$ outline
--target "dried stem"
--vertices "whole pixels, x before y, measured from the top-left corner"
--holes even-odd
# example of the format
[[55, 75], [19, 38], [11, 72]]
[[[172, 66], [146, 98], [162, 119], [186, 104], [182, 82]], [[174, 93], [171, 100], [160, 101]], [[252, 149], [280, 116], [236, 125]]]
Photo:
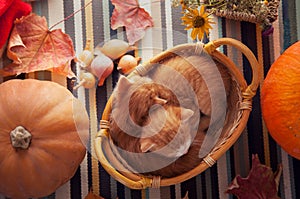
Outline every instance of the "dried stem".
[[79, 87], [83, 86], [83, 85], [86, 81], [86, 79], [82, 79], [77, 85], [73, 87], [73, 90], [77, 90]]
[[31, 141], [32, 136], [30, 132], [26, 130], [23, 126], [17, 126], [15, 129], [10, 132], [11, 143], [14, 148], [24, 149], [28, 149]]

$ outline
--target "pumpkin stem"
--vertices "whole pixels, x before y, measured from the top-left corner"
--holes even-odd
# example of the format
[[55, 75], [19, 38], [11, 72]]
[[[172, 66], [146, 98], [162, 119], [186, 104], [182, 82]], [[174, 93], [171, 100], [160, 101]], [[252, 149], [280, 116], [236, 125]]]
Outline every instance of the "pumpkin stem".
[[27, 149], [29, 147], [31, 140], [32, 135], [31, 135], [29, 131], [27, 131], [24, 127], [20, 126], [17, 126], [15, 129], [10, 132], [10, 135], [12, 146], [15, 148]]

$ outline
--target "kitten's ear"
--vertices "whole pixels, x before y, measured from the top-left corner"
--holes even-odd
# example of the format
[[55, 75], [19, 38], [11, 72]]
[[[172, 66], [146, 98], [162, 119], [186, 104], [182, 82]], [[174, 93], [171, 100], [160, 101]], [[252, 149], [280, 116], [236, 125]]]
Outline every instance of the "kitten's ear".
[[162, 105], [166, 104], [167, 102], [168, 101], [164, 99], [157, 96], [155, 97], [154, 98], [155, 103]]
[[124, 91], [128, 90], [129, 88], [133, 83], [134, 82], [132, 82], [126, 77], [122, 75], [121, 75], [118, 81], [118, 88], [119, 90]]
[[154, 145], [156, 144], [150, 141], [152, 140], [146, 139], [141, 139], [140, 142], [140, 146], [141, 144], [140, 148], [143, 153], [150, 152], [151, 152], [156, 145]]
[[190, 110], [192, 109], [181, 108], [181, 120], [184, 122], [186, 122], [193, 116], [194, 112], [195, 111]]

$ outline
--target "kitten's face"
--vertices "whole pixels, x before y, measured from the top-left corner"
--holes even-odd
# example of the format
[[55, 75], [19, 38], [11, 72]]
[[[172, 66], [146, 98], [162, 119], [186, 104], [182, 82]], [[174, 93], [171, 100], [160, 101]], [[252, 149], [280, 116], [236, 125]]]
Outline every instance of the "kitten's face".
[[[176, 158], [186, 154], [192, 142], [192, 139], [189, 120], [194, 113], [192, 110], [179, 107], [176, 97], [170, 90], [158, 84], [152, 82], [146, 78], [140, 78], [134, 82], [129, 80], [125, 77], [121, 77], [118, 83], [118, 91], [115, 96], [115, 111], [112, 117], [124, 117], [124, 119], [118, 120], [125, 124], [121, 124], [129, 127], [127, 118], [131, 118], [135, 124], [141, 127], [141, 132], [135, 132], [135, 136], [140, 136], [140, 151], [145, 152], [155, 152], [166, 157]], [[123, 102], [129, 99], [129, 107]], [[125, 109], [129, 109], [129, 114], [125, 114]]]
[[156, 104], [163, 105], [167, 103], [167, 100], [161, 97], [160, 94], [161, 89], [159, 85], [154, 83], [147, 83], [140, 85], [132, 94], [130, 98], [129, 105], [129, 109], [130, 115], [134, 122], [135, 122], [139, 125], [145, 125], [146, 119], [148, 116], [149, 111], [152, 106]]
[[118, 92], [115, 97], [116, 97], [115, 102], [119, 104], [118, 107], [122, 106], [128, 108], [126, 104], [123, 103], [127, 100], [129, 101], [129, 114], [134, 122], [138, 125], [145, 125], [145, 121], [151, 107], [156, 104], [162, 105], [174, 103], [178, 103], [176, 97], [173, 92], [161, 85], [155, 83], [150, 79], [146, 77], [137, 78], [135, 81], [132, 81], [123, 76], [121, 76], [118, 83]]
[[148, 126], [144, 127], [142, 132], [143, 136], [151, 136], [149, 137], [140, 139], [141, 149], [142, 152], [155, 152], [166, 157], [171, 158], [177, 158], [187, 153], [190, 146], [192, 142], [192, 136], [189, 130], [189, 120], [193, 113], [191, 110], [173, 106], [164, 106], [164, 108], [160, 107], [150, 111], [150, 116], [148, 119]]

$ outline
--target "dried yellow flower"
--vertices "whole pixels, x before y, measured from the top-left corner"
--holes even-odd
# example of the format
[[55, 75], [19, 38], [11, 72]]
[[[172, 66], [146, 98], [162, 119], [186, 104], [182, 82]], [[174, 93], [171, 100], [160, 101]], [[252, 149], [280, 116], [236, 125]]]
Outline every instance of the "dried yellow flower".
[[201, 6], [199, 10], [198, 8], [194, 9], [188, 8], [186, 9], [187, 11], [181, 19], [183, 20], [183, 25], [186, 25], [185, 31], [186, 30], [192, 29], [191, 36], [191, 38], [195, 40], [197, 38], [199, 39], [197, 40], [202, 40], [204, 36], [204, 33], [209, 34], [209, 29], [212, 29], [211, 25], [209, 25], [214, 23], [214, 22], [210, 20], [209, 16], [207, 12], [205, 12], [205, 6]]

